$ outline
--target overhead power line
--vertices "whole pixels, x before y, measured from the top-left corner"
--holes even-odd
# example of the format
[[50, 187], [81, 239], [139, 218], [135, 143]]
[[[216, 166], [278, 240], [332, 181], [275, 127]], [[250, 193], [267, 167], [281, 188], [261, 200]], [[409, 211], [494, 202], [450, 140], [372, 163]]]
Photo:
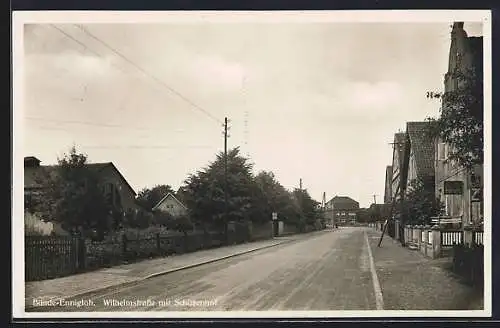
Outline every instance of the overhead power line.
[[152, 75], [137, 64], [133, 61], [124, 55], [119, 51], [107, 43], [90, 32], [85, 28], [81, 25], [75, 24], [76, 28], [77, 27], [90, 37], [97, 41], [118, 56], [127, 62], [145, 75], [153, 80], [162, 86], [182, 99], [196, 109], [209, 117], [219, 123], [224, 123], [209, 112], [196, 104], [192, 101], [174, 89], [158, 78]]
[[141, 127], [132, 127], [119, 124], [99, 123], [74, 120], [65, 120], [51, 119], [39, 117], [34, 117], [28, 116], [24, 118], [26, 119], [36, 121], [49, 122], [53, 123], [74, 124], [83, 125], [96, 126], [105, 127], [120, 128], [124, 128], [138, 130], [151, 130], [151, 128]]
[[158, 145], [149, 146], [139, 145], [123, 145], [108, 146], [104, 145], [88, 146], [83, 145], [81, 148], [94, 149], [209, 149], [214, 147], [212, 146], [202, 146], [204, 145], [196, 146], [197, 145], [190, 146], [186, 146]]

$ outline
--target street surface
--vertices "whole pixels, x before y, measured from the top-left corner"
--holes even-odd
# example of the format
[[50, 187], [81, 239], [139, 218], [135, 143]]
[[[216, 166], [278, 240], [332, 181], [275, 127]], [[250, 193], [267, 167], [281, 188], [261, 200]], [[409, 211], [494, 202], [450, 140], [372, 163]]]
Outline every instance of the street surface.
[[[329, 232], [315, 235], [305, 239], [161, 276], [147, 280], [138, 285], [127, 287], [105, 294], [98, 294], [75, 300], [67, 300], [64, 306], [51, 306], [49, 311], [135, 311], [199, 311], [320, 310], [409, 310], [419, 309], [438, 310], [467, 309], [468, 304], [463, 303], [468, 297], [469, 290], [462, 286], [439, 267], [431, 266], [429, 260], [397, 245], [387, 237], [379, 250], [376, 246], [380, 234], [369, 228], [346, 227]], [[409, 258], [408, 266], [397, 268], [398, 255], [387, 257], [392, 249], [398, 249]], [[443, 284], [447, 290], [435, 289]], [[433, 276], [426, 277], [426, 272]]]

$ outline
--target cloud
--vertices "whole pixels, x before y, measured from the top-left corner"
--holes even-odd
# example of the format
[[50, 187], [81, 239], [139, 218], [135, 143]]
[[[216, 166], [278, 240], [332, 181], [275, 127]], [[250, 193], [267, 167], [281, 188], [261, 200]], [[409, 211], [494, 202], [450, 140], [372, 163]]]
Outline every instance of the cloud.
[[109, 57], [101, 57], [79, 53], [74, 51], [68, 51], [57, 54], [36, 54], [26, 55], [25, 62], [30, 72], [35, 74], [44, 72], [47, 73], [52, 72], [52, 75], [64, 72], [67, 74], [71, 75], [71, 78], [84, 79], [91, 79], [102, 78], [114, 73], [119, 69], [113, 67], [112, 63]]
[[198, 56], [194, 58], [190, 67], [190, 72], [197, 81], [204, 83], [213, 85], [218, 88], [222, 87], [228, 90], [238, 89], [242, 87], [244, 79], [248, 73], [242, 65], [236, 62], [231, 62], [220, 57], [212, 55], [206, 56]]
[[354, 110], [380, 110], [384, 111], [396, 104], [398, 104], [405, 92], [399, 83], [388, 81], [382, 81], [375, 83], [359, 82], [349, 83], [345, 84], [339, 91], [340, 102], [345, 104], [350, 108]]

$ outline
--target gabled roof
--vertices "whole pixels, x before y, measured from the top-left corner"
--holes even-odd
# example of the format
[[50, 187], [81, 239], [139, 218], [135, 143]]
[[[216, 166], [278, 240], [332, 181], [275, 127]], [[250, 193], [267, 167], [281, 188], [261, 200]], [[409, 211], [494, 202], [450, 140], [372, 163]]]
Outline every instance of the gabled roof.
[[408, 137], [406, 132], [399, 132], [394, 134], [394, 151], [397, 151], [398, 155], [399, 163], [398, 162], [399, 168], [400, 170], [404, 163], [404, 155], [406, 150]]
[[418, 177], [423, 178], [433, 176], [435, 175], [434, 162], [435, 155], [434, 150], [434, 141], [430, 133], [432, 126], [432, 122], [407, 122], [407, 131], [410, 142], [410, 148], [413, 153], [415, 158], [416, 172]]
[[[43, 171], [49, 174], [55, 173], [59, 165], [43, 165], [45, 166], [31, 167], [26, 167], [24, 170], [24, 188], [40, 188], [39, 184], [36, 180], [36, 176]], [[85, 166], [95, 172], [100, 172], [109, 167], [110, 168], [118, 173], [119, 176], [131, 192], [136, 195], [135, 189], [133, 189], [125, 178], [112, 162], [105, 163], [89, 163]]]
[[334, 196], [329, 202], [339, 201], [342, 202], [347, 202], [354, 203], [358, 204], [358, 202], [347, 196]]
[[187, 210], [187, 207], [172, 194], [174, 193], [169, 192], [154, 206], [152, 210], [155, 211], [167, 198], [171, 198], [179, 204], [185, 209]]
[[387, 167], [386, 165], [386, 173], [385, 171], [386, 177], [386, 181], [387, 181], [391, 182], [392, 180], [392, 176], [393, 170], [392, 165], [388, 165]]
[[115, 171], [116, 171], [125, 184], [134, 195], [138, 195], [137, 194], [133, 188], [132, 188], [128, 182], [115, 165], [111, 162], [106, 162], [108, 163], [90, 163], [85, 165], [90, 168], [95, 170], [98, 172], [103, 170], [108, 167], [110, 167]]

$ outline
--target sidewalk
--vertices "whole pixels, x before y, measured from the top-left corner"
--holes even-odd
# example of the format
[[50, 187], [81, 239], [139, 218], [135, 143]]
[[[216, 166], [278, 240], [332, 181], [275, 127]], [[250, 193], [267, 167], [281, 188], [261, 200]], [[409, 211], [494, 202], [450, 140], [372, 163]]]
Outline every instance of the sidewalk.
[[385, 310], [483, 310], [483, 296], [472, 288], [464, 284], [448, 269], [452, 261], [451, 257], [432, 260], [418, 251], [402, 247], [399, 243], [385, 234], [380, 249], [378, 243], [381, 233], [373, 229], [369, 229], [367, 233], [375, 264], [383, 296]]
[[137, 283], [145, 279], [196, 266], [255, 251], [279, 245], [312, 237], [323, 232], [319, 231], [310, 233], [283, 237], [275, 237], [274, 239], [230, 246], [165, 257], [102, 269], [96, 271], [59, 278], [25, 283], [25, 308], [32, 307], [34, 299], [50, 300], [50, 299], [79, 297], [97, 292], [108, 291]]

